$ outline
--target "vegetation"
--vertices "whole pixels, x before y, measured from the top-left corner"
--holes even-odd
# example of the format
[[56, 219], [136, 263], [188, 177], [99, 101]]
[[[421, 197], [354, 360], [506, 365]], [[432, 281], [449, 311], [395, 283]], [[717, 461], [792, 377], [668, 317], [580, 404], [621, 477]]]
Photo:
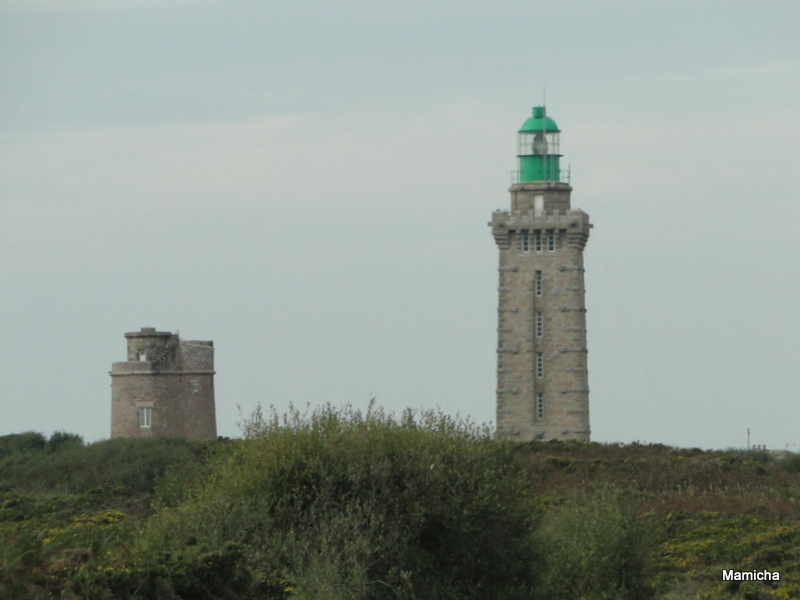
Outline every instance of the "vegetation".
[[[765, 452], [686, 450], [657, 445], [609, 445], [558, 442], [518, 444], [496, 441], [487, 429], [431, 411], [390, 416], [373, 405], [365, 412], [326, 406], [310, 412], [256, 413], [243, 424], [244, 439], [201, 443], [170, 439], [112, 440], [86, 445], [79, 436], [57, 431], [50, 438], [30, 432], [0, 438], [0, 598], [121, 599], [383, 599], [712, 600], [762, 600], [800, 598], [800, 457], [777, 459]], [[721, 569], [780, 571], [780, 581], [722, 581]]]

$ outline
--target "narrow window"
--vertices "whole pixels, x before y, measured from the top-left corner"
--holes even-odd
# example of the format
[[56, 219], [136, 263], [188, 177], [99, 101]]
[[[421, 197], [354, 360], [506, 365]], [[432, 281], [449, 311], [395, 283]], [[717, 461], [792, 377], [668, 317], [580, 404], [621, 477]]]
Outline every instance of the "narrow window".
[[146, 361], [147, 359], [145, 350], [139, 350], [138, 353], [138, 360], [141, 361]]
[[521, 230], [521, 243], [523, 252], [529, 252], [530, 248], [530, 238], [528, 230]]
[[151, 428], [152, 407], [140, 407], [138, 410], [139, 424], [140, 428]]
[[538, 378], [542, 378], [544, 375], [544, 361], [542, 352], [536, 352], [536, 373]]
[[543, 294], [543, 288], [542, 271], [537, 270], [535, 273], [535, 278], [534, 282], [535, 290], [535, 295], [540, 298]]
[[536, 394], [536, 413], [537, 419], [544, 419], [544, 393], [540, 392]]
[[536, 337], [540, 338], [543, 337], [543, 312], [536, 312]]
[[548, 252], [555, 252], [555, 230], [551, 229], [547, 229], [547, 248]]
[[542, 239], [541, 230], [537, 229], [538, 230], [534, 230], [534, 248], [536, 252], [542, 252]]

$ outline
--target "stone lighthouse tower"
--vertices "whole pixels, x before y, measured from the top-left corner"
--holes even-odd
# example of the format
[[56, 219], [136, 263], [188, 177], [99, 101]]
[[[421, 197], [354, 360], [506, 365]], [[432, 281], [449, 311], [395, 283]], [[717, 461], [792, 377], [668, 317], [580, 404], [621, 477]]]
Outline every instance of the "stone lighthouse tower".
[[497, 433], [518, 441], [543, 440], [589, 440], [590, 434], [583, 251], [592, 226], [586, 213], [571, 207], [571, 186], [562, 180], [560, 165], [559, 130], [554, 120], [546, 115], [545, 107], [534, 107], [532, 116], [525, 121], [518, 133], [517, 151], [519, 171], [510, 190], [511, 202], [510, 211], [494, 211], [490, 225], [499, 250], [499, 288], [497, 368]]

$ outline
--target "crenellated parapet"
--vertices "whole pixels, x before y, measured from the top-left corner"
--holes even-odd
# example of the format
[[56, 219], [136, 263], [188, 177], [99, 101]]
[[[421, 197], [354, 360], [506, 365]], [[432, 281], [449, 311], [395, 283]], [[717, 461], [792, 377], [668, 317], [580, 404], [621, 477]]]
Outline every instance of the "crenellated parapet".
[[492, 213], [492, 220], [488, 224], [492, 229], [492, 233], [499, 248], [504, 249], [509, 249], [510, 235], [520, 231], [553, 230], [565, 233], [569, 246], [580, 250], [584, 249], [590, 234], [590, 230], [593, 226], [589, 220], [589, 215], [580, 209], [568, 209], [563, 214], [557, 213], [552, 214], [540, 213], [530, 210], [512, 212], [499, 210]]

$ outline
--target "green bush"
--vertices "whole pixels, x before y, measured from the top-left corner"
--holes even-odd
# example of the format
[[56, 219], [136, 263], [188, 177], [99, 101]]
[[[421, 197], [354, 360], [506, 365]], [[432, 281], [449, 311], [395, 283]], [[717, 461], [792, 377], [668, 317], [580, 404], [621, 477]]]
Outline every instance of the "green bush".
[[800, 454], [793, 453], [786, 456], [778, 461], [783, 469], [791, 473], [795, 473], [800, 472]]
[[23, 453], [43, 451], [47, 445], [47, 440], [41, 433], [35, 432], [27, 432], [23, 433], [0, 436], [0, 459], [16, 454]]
[[600, 491], [584, 495], [574, 495], [546, 512], [536, 536], [538, 542], [537, 546], [543, 565], [542, 597], [551, 600], [642, 600], [652, 597], [652, 560], [659, 543], [652, 526], [637, 518], [635, 505], [627, 501], [617, 493]]
[[[204, 461], [207, 446], [181, 439], [114, 439], [83, 446], [79, 436], [57, 433], [51, 438], [52, 452], [25, 452], [17, 451], [0, 458], [0, 492], [9, 491], [45, 493], [62, 493], [75, 494], [98, 488], [128, 489], [128, 493], [152, 493], [159, 477], [166, 472], [179, 470]], [[29, 447], [34, 446], [32, 438], [24, 443]], [[48, 448], [46, 441], [40, 450]]]
[[[13, 452], [0, 459], [0, 580], [0, 598], [31, 598], [60, 596], [66, 599], [167, 598], [178, 598], [154, 590], [178, 591], [185, 598], [202, 598], [189, 589], [205, 578], [212, 580], [208, 585], [225, 598], [228, 589], [238, 589], [239, 573], [245, 566], [231, 563], [233, 554], [208, 552], [201, 555], [181, 554], [140, 567], [129, 560], [128, 550], [139, 527], [138, 522], [149, 515], [155, 486], [166, 472], [178, 480], [187, 471], [201, 473], [207, 454], [215, 449], [217, 443], [167, 439], [111, 440], [84, 447], [79, 436], [56, 432], [43, 448], [40, 443], [15, 444], [27, 450]], [[136, 594], [140, 575], [152, 584], [146, 596]]]
[[446, 599], [529, 598], [535, 573], [531, 544], [533, 521], [525, 474], [511, 445], [494, 441], [488, 431], [436, 412], [406, 413], [398, 420], [373, 407], [365, 414], [351, 408], [338, 410], [326, 405], [307, 416], [293, 410], [281, 420], [274, 412], [265, 419], [259, 410], [245, 425], [246, 441], [211, 465], [209, 477], [199, 481], [183, 503], [173, 508], [166, 507], [152, 520], [137, 551], [145, 562], [192, 545], [205, 552], [231, 542], [241, 546], [252, 571], [285, 577], [296, 584], [296, 598], [357, 599]]
[[55, 452], [68, 448], [83, 447], [84, 443], [83, 439], [80, 435], [67, 433], [62, 431], [56, 431], [51, 436], [47, 443], [46, 451]]
[[177, 554], [165, 553], [156, 561], [126, 565], [115, 564], [104, 566], [96, 566], [82, 570], [69, 585], [68, 592], [83, 600], [215, 600], [219, 599], [242, 600], [281, 600], [289, 597], [291, 589], [285, 581], [255, 576], [246, 568], [241, 547], [227, 542], [220, 549], [207, 552], [199, 552], [196, 547], [189, 547]]

